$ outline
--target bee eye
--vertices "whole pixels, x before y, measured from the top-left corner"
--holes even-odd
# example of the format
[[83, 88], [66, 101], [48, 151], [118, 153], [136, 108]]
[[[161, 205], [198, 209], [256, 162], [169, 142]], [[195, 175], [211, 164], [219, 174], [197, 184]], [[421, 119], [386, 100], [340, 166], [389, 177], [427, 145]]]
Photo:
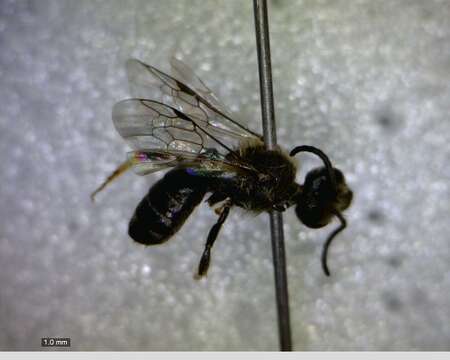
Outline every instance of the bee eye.
[[342, 183], [346, 180], [344, 180], [344, 176], [342, 172], [338, 169], [337, 168], [333, 168], [334, 172], [334, 175], [337, 183]]
[[311, 206], [314, 204], [308, 204], [305, 202], [300, 202], [295, 209], [296, 214], [299, 220], [305, 225], [310, 228], [320, 228], [326, 226], [330, 221], [331, 217], [331, 213], [330, 213], [320, 206]]
[[332, 199], [334, 192], [328, 177], [326, 169], [323, 167], [311, 170], [307, 175], [305, 179], [304, 188], [304, 193], [307, 198], [308, 202], [311, 202], [311, 198], [316, 199], [313, 201], [319, 202], [332, 201]]

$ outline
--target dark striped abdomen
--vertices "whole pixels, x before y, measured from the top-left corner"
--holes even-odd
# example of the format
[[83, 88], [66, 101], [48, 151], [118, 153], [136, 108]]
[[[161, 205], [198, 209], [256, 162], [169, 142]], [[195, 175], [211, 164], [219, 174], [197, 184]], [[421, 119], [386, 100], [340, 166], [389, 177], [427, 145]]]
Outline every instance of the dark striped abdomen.
[[147, 194], [138, 205], [132, 218], [129, 224], [129, 234], [131, 238], [140, 243], [147, 245], [159, 244], [167, 240], [179, 230], [197, 205], [201, 202], [206, 192], [205, 180], [187, 173], [185, 169], [173, 169], [167, 173], [164, 177], [152, 186]]

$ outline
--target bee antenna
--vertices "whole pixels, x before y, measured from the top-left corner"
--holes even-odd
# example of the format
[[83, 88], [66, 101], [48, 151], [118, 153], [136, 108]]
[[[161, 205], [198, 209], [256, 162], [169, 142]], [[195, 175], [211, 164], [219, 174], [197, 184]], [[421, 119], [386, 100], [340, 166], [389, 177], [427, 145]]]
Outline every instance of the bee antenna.
[[328, 269], [327, 260], [327, 256], [329, 247], [332, 241], [336, 236], [339, 233], [346, 228], [347, 224], [346, 220], [345, 219], [339, 211], [334, 211], [335, 215], [337, 216], [340, 221], [340, 226], [333, 231], [328, 237], [325, 243], [324, 244], [322, 251], [321, 260], [323, 270], [326, 275], [326, 276], [330, 276], [329, 267]]
[[328, 176], [332, 185], [335, 190], [337, 189], [335, 177], [333, 169], [331, 162], [328, 157], [324, 152], [319, 149], [312, 146], [306, 145], [296, 146], [290, 153], [291, 158], [292, 157], [296, 155], [297, 153], [302, 152], [309, 152], [314, 154], [320, 157], [324, 164], [327, 170], [328, 174]]

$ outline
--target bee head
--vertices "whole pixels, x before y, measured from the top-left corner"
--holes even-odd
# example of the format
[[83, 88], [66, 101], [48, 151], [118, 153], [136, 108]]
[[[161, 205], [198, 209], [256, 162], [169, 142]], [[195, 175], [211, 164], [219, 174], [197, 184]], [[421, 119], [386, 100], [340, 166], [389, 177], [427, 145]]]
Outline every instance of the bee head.
[[339, 169], [332, 167], [331, 163], [327, 156], [320, 150], [311, 146], [302, 145], [294, 148], [289, 155], [294, 156], [300, 152], [308, 152], [313, 153], [321, 158], [325, 166], [309, 171], [306, 177], [301, 191], [296, 198], [296, 215], [302, 223], [311, 228], [320, 228], [325, 226], [332, 221], [334, 216], [340, 220], [341, 225], [329, 235], [324, 245], [322, 255], [322, 266], [326, 275], [329, 276], [329, 272], [327, 264], [327, 253], [329, 245], [336, 235], [346, 227], [346, 221], [341, 212], [349, 207], [354, 195], [347, 185], [343, 174]]
[[301, 194], [298, 198], [297, 205], [295, 209], [297, 216], [302, 223], [311, 228], [320, 228], [325, 226], [330, 222], [337, 212], [341, 212], [348, 208], [351, 202], [353, 194], [346, 184], [345, 179], [341, 171], [336, 168], [332, 168], [335, 184], [333, 185], [326, 167], [321, 167], [309, 171], [305, 179], [303, 186], [303, 190]]

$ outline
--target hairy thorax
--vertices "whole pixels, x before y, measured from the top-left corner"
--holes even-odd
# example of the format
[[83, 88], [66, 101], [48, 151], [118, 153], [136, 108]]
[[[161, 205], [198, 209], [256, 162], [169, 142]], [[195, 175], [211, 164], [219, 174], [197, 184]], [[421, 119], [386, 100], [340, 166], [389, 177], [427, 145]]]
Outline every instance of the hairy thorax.
[[292, 194], [295, 185], [296, 165], [288, 155], [279, 148], [272, 150], [266, 150], [262, 142], [250, 142], [241, 145], [239, 149], [239, 155], [244, 162], [256, 169], [250, 176], [245, 176], [241, 177], [239, 182], [233, 192], [233, 201], [236, 205], [255, 212], [268, 211], [272, 209], [274, 205], [287, 201]]

